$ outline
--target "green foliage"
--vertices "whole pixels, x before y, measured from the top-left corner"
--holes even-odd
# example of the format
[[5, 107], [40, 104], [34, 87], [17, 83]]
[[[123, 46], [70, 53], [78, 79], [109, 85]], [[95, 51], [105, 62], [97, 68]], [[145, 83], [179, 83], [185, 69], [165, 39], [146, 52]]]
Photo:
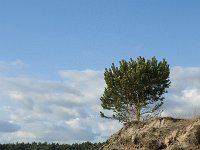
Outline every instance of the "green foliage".
[[76, 143], [71, 145], [67, 144], [60, 144], [56, 143], [48, 144], [47, 142], [43, 143], [38, 143], [34, 142], [30, 144], [31, 143], [26, 143], [26, 144], [22, 142], [23, 143], [9, 144], [0, 144], [0, 150], [99, 150], [103, 143], [96, 143], [86, 142], [78, 144]]
[[164, 58], [162, 61], [158, 62], [156, 58], [154, 57], [149, 60], [145, 60], [143, 57], [139, 57], [135, 62], [132, 58], [130, 61], [123, 60], [119, 62], [119, 67], [116, 67], [113, 63], [109, 69], [105, 69], [104, 77], [107, 87], [106, 85], [103, 96], [100, 98], [101, 102], [101, 106], [105, 109], [112, 110], [114, 114], [111, 117], [105, 116], [103, 112], [100, 112], [101, 116], [107, 118], [116, 119], [122, 122], [129, 122], [135, 120], [140, 121], [141, 117], [145, 117], [157, 114], [158, 110], [162, 106], [164, 98], [162, 95], [167, 92], [166, 88], [170, 87], [170, 82], [169, 78], [170, 70], [166, 60]]

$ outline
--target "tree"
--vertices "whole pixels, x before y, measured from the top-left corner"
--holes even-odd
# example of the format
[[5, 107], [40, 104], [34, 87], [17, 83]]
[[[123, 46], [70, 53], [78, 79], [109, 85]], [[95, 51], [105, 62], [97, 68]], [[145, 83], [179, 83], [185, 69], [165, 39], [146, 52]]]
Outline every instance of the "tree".
[[170, 73], [169, 65], [165, 59], [159, 62], [157, 60], [154, 56], [149, 60], [145, 60], [145, 58], [140, 56], [135, 62], [132, 58], [130, 61], [123, 60], [119, 62], [119, 67], [115, 67], [114, 62], [108, 70], [106, 67], [104, 74], [104, 78], [106, 85], [103, 96], [100, 98], [101, 102], [101, 106], [105, 109], [112, 110], [114, 114], [110, 117], [106, 116], [103, 112], [100, 112], [101, 116], [107, 118], [116, 119], [124, 123], [133, 121], [134, 120], [140, 121], [142, 118], [155, 116], [160, 112], [160, 108], [163, 104], [164, 97], [163, 96], [164, 93], [167, 93], [167, 89], [170, 85], [169, 75]]

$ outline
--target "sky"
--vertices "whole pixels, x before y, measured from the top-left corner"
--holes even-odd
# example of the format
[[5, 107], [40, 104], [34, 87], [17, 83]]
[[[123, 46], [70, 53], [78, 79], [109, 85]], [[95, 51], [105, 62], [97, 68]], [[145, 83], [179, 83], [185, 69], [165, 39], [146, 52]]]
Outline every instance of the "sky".
[[187, 1], [177, 0], [108, 0], [39, 0], [1, 0], [0, 5], [0, 123], [0, 139], [1, 143], [18, 142], [46, 141], [51, 142], [70, 143], [88, 141], [96, 142], [100, 141], [104, 141], [111, 135], [123, 126], [119, 122], [100, 118], [99, 113], [102, 109], [100, 105], [100, 98], [103, 93], [105, 85], [103, 74], [105, 68], [109, 68], [112, 63], [118, 64], [121, 59], [129, 60], [131, 58], [136, 59], [139, 55], [148, 59], [154, 56], [159, 60], [166, 59], [170, 65], [171, 72], [170, 77], [172, 84], [165, 99], [164, 108], [164, 114], [180, 117], [186, 117], [198, 114], [200, 106], [200, 63], [199, 59], [200, 55], [200, 11], [199, 7], [200, 3], [198, 0]]

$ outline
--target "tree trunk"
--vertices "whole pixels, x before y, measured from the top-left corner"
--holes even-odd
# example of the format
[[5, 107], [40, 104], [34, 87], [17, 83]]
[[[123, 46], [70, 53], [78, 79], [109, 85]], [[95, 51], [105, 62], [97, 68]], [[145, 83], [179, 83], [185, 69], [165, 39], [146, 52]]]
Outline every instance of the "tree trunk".
[[136, 106], [136, 119], [139, 123], [140, 120], [141, 114], [140, 112], [141, 110], [140, 106]]

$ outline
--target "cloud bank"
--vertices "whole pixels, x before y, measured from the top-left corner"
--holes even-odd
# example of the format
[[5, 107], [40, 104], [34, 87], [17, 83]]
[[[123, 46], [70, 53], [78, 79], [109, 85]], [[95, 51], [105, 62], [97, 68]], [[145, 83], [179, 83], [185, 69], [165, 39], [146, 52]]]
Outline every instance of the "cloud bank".
[[200, 68], [194, 67], [182, 68], [184, 67], [175, 67], [171, 69], [171, 75], [170, 75], [172, 83], [170, 89], [169, 87], [169, 92], [166, 96], [165, 105], [165, 112], [163, 113], [177, 117], [189, 117], [193, 116], [200, 115]]
[[[82, 71], [74, 70], [62, 70], [57, 72], [60, 76], [60, 81], [46, 80], [41, 80], [24, 77], [0, 77], [0, 122], [0, 127], [3, 127], [0, 131], [0, 141], [5, 143], [12, 142], [24, 142], [41, 141], [66, 143], [70, 143], [86, 141], [102, 141], [122, 126], [115, 121], [105, 120], [99, 117], [99, 112], [101, 109], [99, 99], [103, 92], [104, 88], [103, 71], [86, 70]], [[9, 131], [6, 127], [8, 125], [12, 126]], [[115, 126], [110, 127], [111, 124]]]
[[[116, 121], [103, 119], [99, 117], [99, 112], [101, 108], [99, 99], [103, 93], [105, 85], [103, 77], [103, 71], [87, 70], [61, 70], [57, 73], [60, 77], [60, 81], [50, 80], [41, 80], [28, 77], [12, 77], [0, 76], [0, 140], [2, 143], [15, 142], [24, 142], [41, 141], [66, 143], [70, 143], [86, 141], [101, 141], [106, 139], [113, 133], [117, 131], [122, 126]], [[164, 115], [175, 115], [186, 116], [193, 115], [200, 107], [200, 68], [190, 68], [177, 67], [172, 68], [170, 77], [172, 82], [169, 92], [166, 96], [164, 108]]]

